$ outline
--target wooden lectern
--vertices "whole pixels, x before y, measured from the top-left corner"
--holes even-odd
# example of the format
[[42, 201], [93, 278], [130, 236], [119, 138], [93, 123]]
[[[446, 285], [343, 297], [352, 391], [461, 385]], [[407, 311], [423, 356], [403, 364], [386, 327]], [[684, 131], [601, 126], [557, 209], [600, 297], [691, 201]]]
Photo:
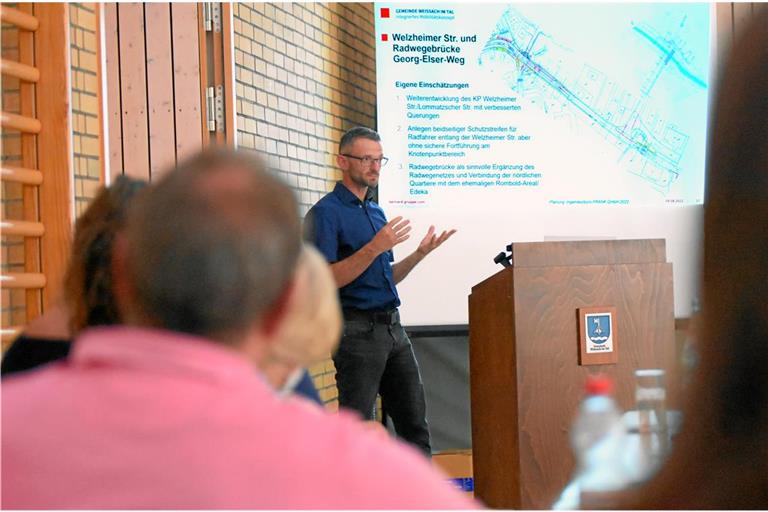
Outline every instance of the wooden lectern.
[[[491, 508], [548, 509], [575, 471], [568, 435], [589, 373], [603, 372], [614, 379], [616, 400], [623, 410], [634, 409], [634, 369], [659, 368], [666, 370], [668, 396], [673, 396], [676, 384], [672, 264], [666, 262], [664, 239], [518, 243], [512, 244], [512, 265], [473, 287], [469, 298], [470, 364], [472, 439], [476, 496]], [[616, 363], [585, 366], [579, 365], [578, 309], [593, 307], [615, 307], [614, 329], [618, 342]]]

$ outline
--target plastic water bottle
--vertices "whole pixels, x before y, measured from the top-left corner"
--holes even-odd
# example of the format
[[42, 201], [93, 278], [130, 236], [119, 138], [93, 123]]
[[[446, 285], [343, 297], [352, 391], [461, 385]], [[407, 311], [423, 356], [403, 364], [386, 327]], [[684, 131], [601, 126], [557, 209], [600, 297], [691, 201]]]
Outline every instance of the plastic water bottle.
[[653, 433], [658, 446], [654, 450], [657, 459], [663, 459], [669, 447], [669, 432], [667, 424], [665, 373], [663, 369], [640, 369], [635, 371], [636, 387], [636, 405], [638, 413], [638, 429], [640, 434], [645, 434], [650, 438]]
[[586, 395], [580, 405], [570, 436], [571, 444], [577, 463], [576, 476], [562, 492], [552, 509], [562, 509], [593, 508], [602, 505], [601, 498], [623, 489], [630, 481], [622, 457], [622, 452], [626, 443], [626, 430], [622, 421], [621, 412], [612, 397], [613, 383], [607, 376], [589, 376], [586, 385]]

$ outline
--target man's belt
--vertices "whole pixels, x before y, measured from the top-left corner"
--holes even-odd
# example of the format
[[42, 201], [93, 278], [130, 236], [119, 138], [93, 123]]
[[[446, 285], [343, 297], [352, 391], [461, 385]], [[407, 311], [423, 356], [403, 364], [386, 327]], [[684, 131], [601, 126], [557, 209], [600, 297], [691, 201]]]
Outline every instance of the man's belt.
[[399, 311], [396, 309], [386, 311], [346, 309], [343, 312], [344, 320], [347, 321], [360, 321], [358, 320], [387, 325], [393, 325], [399, 323], [400, 320]]

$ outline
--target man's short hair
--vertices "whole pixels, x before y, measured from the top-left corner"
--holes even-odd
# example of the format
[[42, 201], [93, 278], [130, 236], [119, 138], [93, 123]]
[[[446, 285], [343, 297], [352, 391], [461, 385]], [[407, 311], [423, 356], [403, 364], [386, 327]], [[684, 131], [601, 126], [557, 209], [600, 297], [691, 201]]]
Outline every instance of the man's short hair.
[[240, 152], [219, 149], [203, 152], [183, 163], [149, 188], [132, 209], [126, 232], [128, 258], [126, 268], [135, 292], [135, 306], [159, 327], [230, 342], [258, 322], [284, 291], [293, 273], [301, 248], [298, 209], [293, 192], [281, 181], [268, 173], [261, 159]]
[[358, 126], [349, 130], [341, 137], [338, 150], [341, 155], [346, 148], [354, 143], [357, 138], [365, 138], [377, 142], [381, 141], [380, 135], [375, 131], [366, 127]]

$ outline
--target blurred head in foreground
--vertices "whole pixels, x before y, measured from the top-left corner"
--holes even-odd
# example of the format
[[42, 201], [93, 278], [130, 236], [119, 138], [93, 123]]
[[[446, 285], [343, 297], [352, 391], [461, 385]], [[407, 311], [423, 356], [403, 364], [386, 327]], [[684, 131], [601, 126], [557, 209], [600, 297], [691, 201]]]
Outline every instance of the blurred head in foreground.
[[701, 358], [684, 411], [684, 425], [667, 463], [655, 478], [640, 490], [635, 501], [624, 504], [627, 508], [746, 509], [768, 507], [768, 12], [764, 11], [753, 22], [735, 46], [721, 76], [713, 125], [710, 131], [703, 272], [703, 306], [699, 344]]
[[290, 189], [267, 171], [260, 159], [244, 153], [225, 150], [215, 150], [202, 153], [183, 163], [147, 190], [132, 209], [124, 237], [116, 254], [114, 271], [120, 308], [125, 323], [158, 328], [205, 337], [243, 350], [257, 363], [267, 355], [265, 340], [274, 338], [285, 317], [294, 284], [293, 278], [301, 250], [300, 227], [297, 204]]

